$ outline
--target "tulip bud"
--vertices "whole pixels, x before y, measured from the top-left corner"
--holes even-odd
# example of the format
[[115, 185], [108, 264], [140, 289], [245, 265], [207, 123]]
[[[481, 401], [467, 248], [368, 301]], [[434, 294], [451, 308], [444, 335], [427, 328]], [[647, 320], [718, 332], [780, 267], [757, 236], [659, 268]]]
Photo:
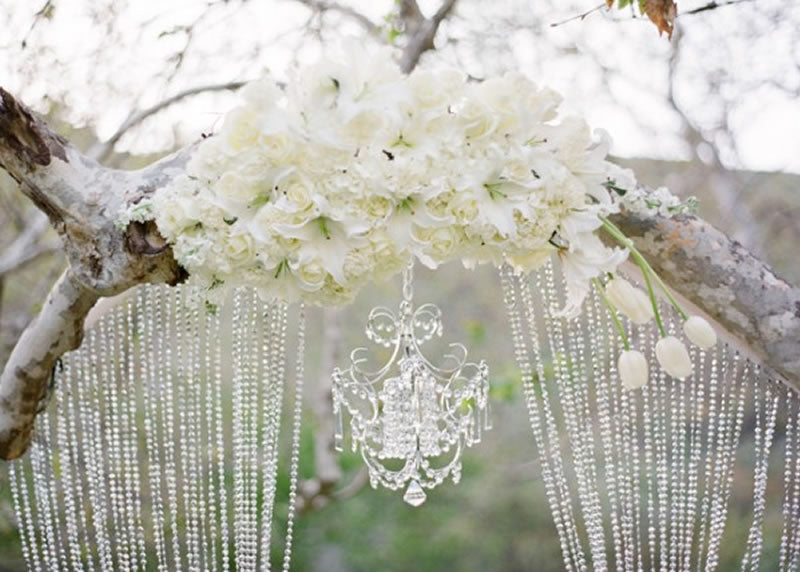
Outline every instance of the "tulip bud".
[[670, 376], [681, 379], [685, 378], [692, 374], [693, 366], [686, 347], [679, 339], [673, 336], [667, 336], [658, 341], [656, 345], [656, 357], [661, 366]]
[[605, 294], [608, 299], [614, 306], [634, 323], [640, 325], [647, 323], [654, 317], [652, 303], [649, 296], [626, 280], [619, 277], [615, 277], [610, 280], [605, 288]]
[[629, 390], [637, 389], [645, 385], [648, 380], [648, 364], [646, 358], [641, 352], [634, 350], [625, 350], [620, 354], [618, 362], [618, 370], [623, 387]]
[[691, 316], [683, 323], [683, 329], [686, 336], [693, 344], [703, 349], [708, 349], [715, 345], [717, 338], [716, 334], [713, 328], [706, 320], [699, 316]]

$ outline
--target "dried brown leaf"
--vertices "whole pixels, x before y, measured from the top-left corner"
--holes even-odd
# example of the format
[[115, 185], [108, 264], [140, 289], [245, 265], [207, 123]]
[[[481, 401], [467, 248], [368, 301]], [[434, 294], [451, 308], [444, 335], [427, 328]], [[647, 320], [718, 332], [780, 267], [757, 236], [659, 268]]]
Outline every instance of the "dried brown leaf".
[[660, 35], [665, 32], [671, 40], [675, 19], [677, 15], [677, 3], [673, 0], [646, 0], [644, 11], [648, 17], [657, 27]]

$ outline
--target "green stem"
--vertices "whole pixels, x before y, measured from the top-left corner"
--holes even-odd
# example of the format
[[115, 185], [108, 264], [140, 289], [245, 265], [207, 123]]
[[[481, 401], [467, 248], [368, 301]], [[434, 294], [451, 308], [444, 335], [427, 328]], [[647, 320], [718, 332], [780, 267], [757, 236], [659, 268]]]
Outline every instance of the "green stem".
[[642, 270], [645, 280], [648, 280], [648, 272], [652, 277], [664, 293], [671, 304], [678, 312], [684, 320], [688, 319], [688, 315], [683, 309], [673, 295], [671, 291], [656, 272], [652, 268], [645, 258], [638, 250], [630, 239], [615, 225], [605, 217], [598, 216], [607, 232], [621, 244], [630, 250], [632, 255]]
[[652, 284], [649, 277], [649, 271], [640, 265], [644, 277], [648, 292], [649, 297], [653, 308], [655, 319], [662, 337], [666, 337], [666, 333], [662, 322], [655, 294]]
[[592, 282], [601, 297], [609, 309], [610, 313], [622, 340], [624, 348], [626, 351], [630, 350], [630, 346], [628, 338], [618, 314], [617, 310], [610, 300], [606, 296], [603, 288], [598, 278], [593, 278]]

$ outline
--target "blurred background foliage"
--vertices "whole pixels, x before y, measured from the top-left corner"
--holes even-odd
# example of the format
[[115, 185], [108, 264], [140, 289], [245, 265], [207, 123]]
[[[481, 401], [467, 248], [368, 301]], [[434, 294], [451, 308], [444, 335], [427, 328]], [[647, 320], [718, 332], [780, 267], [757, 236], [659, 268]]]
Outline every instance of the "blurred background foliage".
[[[800, 10], [796, 3], [764, 0], [678, 18], [672, 43], [658, 39], [655, 29], [618, 13], [593, 13], [586, 19], [550, 26], [594, 7], [580, 0], [535, 2], [516, 0], [490, 3], [460, 0], [436, 40], [436, 53], [424, 57], [457, 65], [477, 78], [515, 68], [566, 93], [568, 109], [581, 112], [613, 134], [619, 162], [634, 169], [641, 183], [700, 198], [700, 215], [759, 253], [784, 279], [800, 284], [800, 270], [795, 249], [800, 239], [800, 158], [789, 129], [796, 135], [800, 112], [785, 102], [800, 101]], [[163, 108], [125, 131], [114, 146], [103, 145], [129, 118], [190, 87], [234, 84], [267, 72], [282, 78], [291, 64], [305, 62], [344, 34], [360, 34], [370, 41], [404, 43], [397, 3], [216, 0], [176, 3], [169, 9], [154, 2], [43, 0], [40, 5], [0, 0], [0, 74], [7, 88], [38, 109], [61, 134], [108, 165], [135, 169], [217, 127], [220, 115], [235, 101], [225, 89], [214, 89]], [[398, 494], [365, 487], [360, 459], [351, 453], [340, 457], [341, 477], [333, 488], [340, 493], [303, 507], [296, 536], [295, 569], [314, 571], [419, 570], [562, 570], [560, 550], [546, 502], [517, 372], [512, 359], [498, 281], [489, 268], [470, 273], [450, 265], [433, 279], [424, 271], [418, 283], [416, 299], [440, 304], [446, 319], [445, 338], [464, 340], [474, 356], [491, 362], [494, 427], [481, 444], [466, 452], [462, 484], [440, 486], [419, 510], [405, 505]], [[57, 239], [8, 177], [0, 172], [0, 366], [65, 264]], [[327, 385], [325, 335], [331, 323], [315, 309], [310, 318], [309, 387], [303, 437], [302, 474], [309, 482], [315, 478], [314, 449], [325, 425], [316, 406]], [[334, 342], [342, 349], [364, 344], [363, 321], [370, 306], [399, 299], [397, 283], [372, 287], [336, 318], [341, 333]], [[735, 517], [752, 504], [752, 476], [745, 471], [735, 475], [731, 510], [720, 570], [734, 566], [750, 523]], [[0, 572], [24, 569], [4, 467], [0, 466]], [[285, 520], [288, 476], [282, 472], [275, 526], [281, 531]], [[762, 569], [773, 569], [778, 548], [766, 546]], [[425, 12], [435, 11], [437, 2], [419, 2]], [[780, 527], [775, 514], [769, 514], [766, 527]], [[769, 487], [768, 494], [780, 496], [780, 487]], [[347, 352], [333, 352], [339, 364]], [[689, 9], [706, 5], [686, 0]]]

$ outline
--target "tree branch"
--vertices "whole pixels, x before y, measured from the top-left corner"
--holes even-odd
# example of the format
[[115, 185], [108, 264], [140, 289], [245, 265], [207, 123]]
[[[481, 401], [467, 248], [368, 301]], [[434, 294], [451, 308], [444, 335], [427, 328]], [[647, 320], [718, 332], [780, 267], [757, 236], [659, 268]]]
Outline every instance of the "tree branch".
[[243, 81], [235, 81], [218, 84], [214, 84], [186, 89], [173, 95], [150, 107], [136, 113], [132, 113], [120, 126], [117, 130], [108, 140], [97, 144], [90, 149], [88, 155], [98, 161], [103, 162], [107, 160], [113, 151], [114, 147], [124, 134], [148, 118], [173, 105], [189, 97], [203, 93], [234, 90], [238, 89], [248, 83]]
[[21, 191], [45, 212], [61, 236], [70, 266], [52, 291], [40, 314], [28, 327], [16, 345], [0, 377], [0, 458], [13, 459], [24, 453], [30, 441], [38, 402], [45, 394], [56, 358], [80, 344], [84, 318], [98, 298], [116, 294], [142, 282], [179, 282], [185, 275], [153, 224], [132, 224], [126, 229], [118, 229], [116, 220], [123, 208], [146, 197], [181, 172], [192, 147], [140, 171], [128, 172], [106, 169], [83, 155], [65, 140], [54, 133], [37, 117], [7, 92], [0, 87], [0, 167], [19, 183]]
[[400, 8], [400, 17], [404, 24], [408, 37], [408, 41], [402, 53], [400, 60], [400, 67], [405, 73], [409, 73], [415, 68], [424, 52], [428, 50], [434, 49], [434, 39], [442, 21], [449, 16], [456, 4], [456, 0], [445, 0], [435, 14], [430, 18], [425, 18], [415, 0], [402, 0]]
[[57, 245], [41, 243], [42, 236], [48, 227], [48, 219], [37, 211], [34, 216], [24, 224], [23, 230], [11, 244], [5, 248], [3, 253], [0, 257], [0, 278], [13, 271], [14, 271], [46, 254], [53, 252], [57, 249]]
[[686, 11], [679, 14], [679, 15], [689, 15], [698, 14], [704, 12], [727, 6], [730, 6], [740, 4], [751, 1], [752, 0], [729, 0], [720, 2], [714, 1], [710, 2], [703, 6]]
[[800, 391], [800, 290], [776, 276], [772, 270], [737, 242], [698, 217], [690, 215], [678, 216], [670, 219], [659, 216], [645, 218], [631, 213], [623, 213], [613, 217], [614, 221], [636, 245], [667, 284], [714, 319], [724, 328], [740, 339], [770, 368], [780, 375], [795, 391]]
[[380, 27], [362, 13], [348, 6], [340, 4], [337, 2], [329, 2], [317, 0], [298, 0], [298, 2], [314, 11], [318, 13], [323, 13], [327, 11], [333, 11], [338, 12], [352, 19], [356, 22], [369, 34], [376, 37], [380, 35]]

